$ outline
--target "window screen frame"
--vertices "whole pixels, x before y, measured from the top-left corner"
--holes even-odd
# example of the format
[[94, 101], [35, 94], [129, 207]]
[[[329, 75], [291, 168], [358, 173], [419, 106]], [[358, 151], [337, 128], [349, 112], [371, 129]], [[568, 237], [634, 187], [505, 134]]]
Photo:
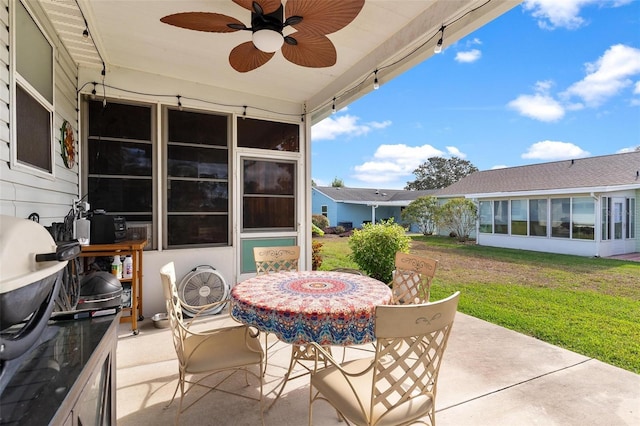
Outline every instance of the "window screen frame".
[[[233, 171], [232, 152], [232, 116], [221, 112], [191, 109], [178, 109], [171, 107], [165, 107], [162, 112], [163, 130], [163, 178], [163, 249], [174, 249], [231, 246], [233, 241], [232, 237], [233, 217]], [[181, 212], [170, 210], [169, 184], [182, 183], [226, 184], [227, 190], [227, 200], [226, 211], [187, 211]], [[206, 152], [212, 150], [226, 152], [227, 167], [226, 178], [216, 177], [204, 177], [170, 176], [169, 159], [170, 147], [183, 147], [187, 150]], [[178, 114], [189, 114], [208, 115], [226, 119], [225, 127], [224, 144], [216, 143], [205, 143], [201, 141], [170, 140], [170, 115], [172, 111]], [[225, 232], [226, 237], [224, 241], [199, 243], [199, 242], [176, 244], [169, 244], [170, 232], [169, 228], [171, 220], [184, 216], [200, 217], [204, 220], [206, 216], [213, 220], [221, 218], [225, 218], [226, 228]]]
[[[11, 153], [11, 167], [52, 181], [55, 177], [56, 164], [55, 160], [56, 149], [54, 144], [56, 131], [55, 126], [55, 89], [56, 85], [55, 68], [56, 47], [47, 33], [27, 4], [17, 0], [14, 8], [10, 11], [11, 27], [10, 35], [10, 46], [17, 46], [11, 50], [10, 71], [11, 80], [10, 89], [10, 101], [14, 106], [17, 102], [18, 87], [21, 89], [44, 109], [48, 116], [48, 131], [44, 131], [48, 136], [46, 141], [41, 141], [36, 148], [48, 150], [47, 168], [45, 169], [38, 165], [29, 163], [18, 157], [18, 149], [20, 142], [18, 138], [19, 125], [17, 108], [11, 108], [11, 131], [10, 135], [12, 148]], [[18, 69], [18, 52], [19, 47], [17, 31], [17, 14], [20, 7], [24, 9], [28, 17], [32, 20], [43, 39], [49, 46], [51, 50], [51, 100], [47, 99], [47, 94], [42, 94], [25, 76], [21, 75]]]
[[[240, 228], [243, 233], [282, 232], [295, 232], [297, 229], [298, 215], [298, 204], [299, 200], [297, 176], [298, 176], [298, 159], [266, 157], [250, 155], [242, 155], [238, 163], [240, 179], [240, 214], [238, 219], [240, 224]], [[264, 162], [279, 164], [286, 164], [292, 166], [292, 187], [291, 194], [267, 194], [245, 193], [245, 161]], [[284, 199], [291, 199], [293, 213], [291, 226], [276, 226], [250, 227], [246, 226], [244, 218], [245, 216], [245, 199], [254, 197]]]

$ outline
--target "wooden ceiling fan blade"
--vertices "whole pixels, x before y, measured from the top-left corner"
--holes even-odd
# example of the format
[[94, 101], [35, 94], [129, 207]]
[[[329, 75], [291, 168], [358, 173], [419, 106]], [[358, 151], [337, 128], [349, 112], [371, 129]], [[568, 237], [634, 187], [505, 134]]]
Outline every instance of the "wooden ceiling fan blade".
[[290, 35], [298, 42], [295, 45], [286, 43], [281, 48], [283, 55], [288, 61], [301, 66], [313, 68], [321, 68], [333, 66], [337, 60], [337, 53], [335, 47], [331, 41], [323, 35], [312, 34], [296, 32]]
[[303, 18], [301, 22], [291, 25], [298, 31], [311, 34], [330, 34], [343, 28], [354, 20], [365, 4], [365, 0], [341, 0], [337, 1], [317, 0], [288, 0], [285, 5], [285, 15], [287, 18], [293, 16], [300, 16]]
[[181, 28], [207, 32], [225, 33], [238, 31], [238, 29], [228, 27], [228, 24], [235, 24], [241, 26], [245, 26], [242, 22], [232, 17], [223, 14], [203, 12], [185, 12], [165, 16], [161, 18], [161, 22]]
[[281, 5], [281, 0], [233, 0], [233, 2], [246, 9], [252, 12], [254, 11], [253, 4], [254, 1], [260, 5], [263, 10], [264, 14], [268, 14], [276, 11]]
[[255, 47], [252, 42], [249, 41], [236, 46], [231, 52], [229, 56], [229, 63], [235, 70], [242, 73], [254, 70], [268, 62], [274, 55], [274, 53], [267, 53], [260, 50]]

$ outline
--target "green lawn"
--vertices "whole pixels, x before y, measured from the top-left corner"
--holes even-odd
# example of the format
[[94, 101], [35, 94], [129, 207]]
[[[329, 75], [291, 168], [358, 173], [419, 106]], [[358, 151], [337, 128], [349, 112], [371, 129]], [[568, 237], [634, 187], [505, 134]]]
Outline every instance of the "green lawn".
[[[439, 260], [438, 270], [431, 289], [432, 301], [444, 298], [457, 290], [461, 291], [460, 311], [636, 373], [640, 373], [640, 263], [627, 261], [583, 257], [484, 247], [473, 244], [460, 244], [449, 238], [415, 236], [410, 251]], [[322, 242], [323, 263], [320, 269], [326, 270], [338, 267], [359, 267], [349, 259], [348, 238], [316, 238]]]

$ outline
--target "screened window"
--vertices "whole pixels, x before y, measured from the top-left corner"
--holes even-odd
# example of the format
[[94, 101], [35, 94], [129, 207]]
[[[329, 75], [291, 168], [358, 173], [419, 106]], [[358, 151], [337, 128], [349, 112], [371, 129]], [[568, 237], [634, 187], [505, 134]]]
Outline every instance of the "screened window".
[[547, 236], [547, 199], [531, 199], [529, 202], [529, 236]]
[[488, 201], [479, 201], [479, 231], [483, 233], [493, 233], [493, 223], [492, 202]]
[[128, 225], [151, 224], [153, 220], [154, 196], [153, 162], [154, 154], [152, 137], [153, 119], [153, 110], [150, 106], [108, 102], [104, 107], [102, 101], [88, 101], [87, 176], [88, 201], [92, 209], [104, 209], [108, 214], [124, 216]]
[[295, 212], [296, 199], [295, 194], [295, 162], [249, 159], [242, 159], [242, 221], [244, 230], [295, 230], [296, 217]]
[[607, 240], [611, 239], [610, 231], [611, 215], [611, 197], [602, 197], [601, 216], [601, 240]]
[[494, 229], [496, 234], [508, 234], [509, 214], [508, 206], [509, 202], [506, 200], [500, 200], [498, 201], [494, 201]]
[[572, 199], [572, 233], [571, 237], [575, 239], [579, 239], [594, 240], [595, 236], [595, 200], [591, 197], [576, 197]]
[[53, 47], [32, 17], [21, 2], [17, 0], [15, 9], [16, 31], [15, 35], [16, 45], [16, 84], [15, 88], [16, 120], [15, 132], [16, 144], [16, 159], [18, 163], [33, 167], [48, 174], [53, 173], [53, 135], [52, 131], [53, 115], [53, 88], [54, 82]]
[[570, 218], [571, 214], [570, 209], [570, 198], [561, 198], [559, 199], [551, 199], [551, 237], [570, 238]]
[[635, 218], [636, 214], [635, 211], [636, 207], [634, 198], [628, 198], [626, 203], [627, 207], [627, 229], [626, 238], [635, 238]]
[[528, 221], [527, 208], [527, 200], [511, 200], [511, 231], [512, 235], [527, 235], [527, 225]]
[[243, 118], [237, 119], [237, 141], [238, 147], [249, 148], [254, 148], [280, 151], [299, 152], [299, 126], [295, 124], [268, 121], [255, 119]]
[[321, 214], [326, 217], [328, 216], [328, 206], [326, 205], [322, 205], [321, 208]]
[[168, 120], [166, 204], [167, 213], [166, 230], [166, 246], [171, 247], [202, 245], [225, 245], [229, 243], [229, 178], [228, 117], [214, 114], [184, 111], [169, 109], [167, 113]]

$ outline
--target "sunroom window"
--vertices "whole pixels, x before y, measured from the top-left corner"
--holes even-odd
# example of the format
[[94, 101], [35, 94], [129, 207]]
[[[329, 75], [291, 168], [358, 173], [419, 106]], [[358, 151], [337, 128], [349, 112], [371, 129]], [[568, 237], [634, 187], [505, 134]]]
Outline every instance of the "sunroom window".
[[531, 199], [529, 202], [529, 236], [538, 236], [547, 237], [547, 226], [548, 222], [547, 217], [547, 199]]
[[229, 241], [229, 144], [228, 117], [224, 115], [169, 109], [167, 113], [168, 127], [167, 156], [166, 201], [167, 213], [165, 246], [171, 248], [185, 246], [227, 245]]
[[124, 216], [128, 226], [139, 226], [147, 229], [147, 238], [155, 242], [152, 235], [154, 212], [154, 165], [153, 110], [152, 106], [120, 103], [110, 101], [104, 106], [102, 101], [94, 100], [87, 103], [88, 122], [87, 153], [86, 157], [87, 177], [87, 198], [92, 209], [104, 209], [108, 214]]
[[528, 220], [527, 211], [527, 200], [511, 200], [511, 235], [527, 235], [527, 224]]
[[591, 197], [576, 197], [572, 199], [572, 238], [576, 239], [595, 240], [595, 200]]
[[493, 233], [493, 224], [492, 201], [479, 201], [479, 216], [480, 220], [479, 227], [479, 231], [483, 233]]

